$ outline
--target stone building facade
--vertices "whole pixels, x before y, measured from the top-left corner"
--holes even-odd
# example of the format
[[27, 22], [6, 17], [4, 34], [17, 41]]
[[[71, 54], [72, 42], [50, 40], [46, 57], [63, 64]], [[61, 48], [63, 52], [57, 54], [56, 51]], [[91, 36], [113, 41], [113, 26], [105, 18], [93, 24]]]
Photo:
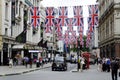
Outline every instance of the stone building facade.
[[97, 0], [99, 4], [99, 19], [98, 34], [99, 43], [100, 51], [100, 56], [103, 57], [120, 57], [120, 0]]
[[[31, 7], [39, 7], [40, 10], [41, 9], [43, 8], [40, 8], [40, 4], [42, 0], [0, 0], [0, 51], [1, 49], [0, 58], [0, 63], [4, 64], [2, 65], [6, 65], [8, 64], [8, 60], [9, 58], [13, 58], [17, 55], [20, 55], [21, 59], [22, 58], [25, 56], [32, 55], [32, 59], [35, 56], [39, 57], [40, 56], [42, 51], [42, 47], [38, 45], [41, 39], [41, 29], [39, 25], [37, 29], [33, 29], [33, 28], [30, 23], [31, 19], [31, 15], [30, 11]], [[45, 16], [42, 16], [42, 20], [39, 20], [43, 22], [45, 21]], [[2, 39], [1, 37], [2, 35]], [[41, 25], [41, 22], [40, 23]]]

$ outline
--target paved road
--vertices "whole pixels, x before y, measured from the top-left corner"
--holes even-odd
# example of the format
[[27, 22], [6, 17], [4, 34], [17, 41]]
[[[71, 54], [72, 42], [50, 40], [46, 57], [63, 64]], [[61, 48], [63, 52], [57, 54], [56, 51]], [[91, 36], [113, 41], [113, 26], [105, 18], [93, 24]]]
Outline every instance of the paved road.
[[[51, 68], [47, 68], [32, 72], [25, 74], [10, 76], [6, 76], [0, 77], [0, 80], [111, 80], [111, 78], [110, 73], [106, 72], [101, 72], [97, 70], [97, 66], [92, 65], [90, 68], [91, 69], [85, 70], [82, 72], [75, 72], [76, 70], [76, 66], [74, 65], [69, 65], [69, 68], [71, 68], [67, 71], [51, 71]], [[117, 80], [120, 80], [120, 76], [119, 79]]]

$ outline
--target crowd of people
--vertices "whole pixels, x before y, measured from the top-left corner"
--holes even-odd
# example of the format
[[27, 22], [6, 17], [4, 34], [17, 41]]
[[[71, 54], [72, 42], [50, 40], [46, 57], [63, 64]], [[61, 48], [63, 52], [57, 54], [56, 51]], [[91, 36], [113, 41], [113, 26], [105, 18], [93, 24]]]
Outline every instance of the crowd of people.
[[[117, 58], [114, 57], [110, 58], [97, 58], [95, 61], [95, 62], [98, 66], [98, 70], [104, 72], [111, 72], [111, 74], [112, 80], [117, 80], [118, 78], [118, 69], [119, 71], [119, 76], [120, 74], [120, 58]], [[19, 65], [20, 64], [25, 65], [26, 69], [28, 66], [28, 64], [30, 68], [32, 68], [32, 64], [36, 64], [36, 67], [41, 67], [39, 66], [43, 67], [43, 65], [49, 62], [51, 62], [51, 59], [49, 58], [44, 58], [40, 57], [37, 59], [33, 59], [26, 56], [25, 57], [20, 59], [16, 57], [12, 58], [14, 59], [10, 58], [9, 59], [9, 67], [11, 68], [13, 66]], [[87, 66], [88, 62], [85, 57], [81, 56], [79, 56], [77, 60], [77, 68], [79, 72], [79, 69], [82, 73], [83, 69], [87, 69], [88, 67]]]
[[50, 59], [49, 58], [45, 58], [39, 57], [39, 59], [34, 58], [36, 59], [34, 59], [27, 56], [23, 57], [25, 58], [20, 58], [16, 57], [7, 59], [9, 60], [9, 67], [12, 68], [12, 66], [23, 65], [25, 65], [26, 69], [28, 66], [28, 64], [31, 69], [32, 67], [33, 66], [31, 65], [36, 64], [36, 67], [38, 67], [42, 66], [43, 68], [43, 65], [48, 63], [49, 61], [50, 63]]
[[[105, 72], [111, 72], [111, 74], [112, 80], [117, 80], [118, 75], [118, 71], [120, 68], [120, 58], [111, 57], [113, 58], [109, 59], [111, 58], [104, 58], [102, 59], [98, 58], [97, 61], [98, 66], [98, 70]], [[120, 71], [119, 74], [120, 76]]]

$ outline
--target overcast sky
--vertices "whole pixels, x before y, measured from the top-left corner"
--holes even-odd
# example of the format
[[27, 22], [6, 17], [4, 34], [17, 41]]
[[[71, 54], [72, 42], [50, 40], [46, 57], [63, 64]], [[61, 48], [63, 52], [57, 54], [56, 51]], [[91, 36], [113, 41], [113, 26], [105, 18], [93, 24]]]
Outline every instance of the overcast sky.
[[[41, 2], [44, 7], [57, 7], [64, 6], [68, 6], [69, 10], [68, 12], [71, 13], [70, 11], [72, 11], [71, 8], [73, 6], [83, 6], [83, 10], [84, 24], [84, 33], [86, 36], [86, 30], [88, 29], [87, 20], [88, 14], [88, 10], [87, 5], [89, 5], [96, 4], [96, 0], [44, 0]], [[72, 17], [72, 14], [69, 14], [71, 15], [67, 15], [70, 17]]]

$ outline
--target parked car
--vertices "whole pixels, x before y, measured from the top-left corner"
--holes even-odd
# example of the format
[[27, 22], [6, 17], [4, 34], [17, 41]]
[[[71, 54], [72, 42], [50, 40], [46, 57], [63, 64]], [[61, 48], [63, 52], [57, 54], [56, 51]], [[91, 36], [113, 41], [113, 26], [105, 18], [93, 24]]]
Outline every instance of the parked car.
[[55, 57], [55, 58], [52, 64], [52, 71], [57, 70], [62, 70], [66, 71], [67, 69], [67, 65], [66, 61], [64, 57], [58, 56], [60, 57]]

